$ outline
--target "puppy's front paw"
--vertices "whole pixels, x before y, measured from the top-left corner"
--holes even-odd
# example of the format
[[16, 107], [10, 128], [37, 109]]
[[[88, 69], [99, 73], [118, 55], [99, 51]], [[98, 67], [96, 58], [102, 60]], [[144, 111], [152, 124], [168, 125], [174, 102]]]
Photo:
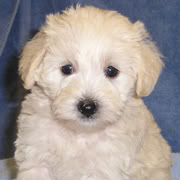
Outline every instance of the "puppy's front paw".
[[49, 173], [47, 169], [43, 168], [36, 168], [38, 169], [34, 169], [23, 171], [19, 171], [17, 177], [17, 179], [15, 180], [53, 180], [49, 175]]

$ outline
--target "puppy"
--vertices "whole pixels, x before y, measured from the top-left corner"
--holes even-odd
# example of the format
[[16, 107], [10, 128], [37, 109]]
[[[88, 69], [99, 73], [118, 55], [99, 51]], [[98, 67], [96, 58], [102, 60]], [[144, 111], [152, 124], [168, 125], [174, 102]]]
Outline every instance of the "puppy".
[[160, 54], [148, 35], [141, 22], [132, 23], [125, 17], [114, 11], [109, 11], [91, 7], [82, 7], [78, 6], [67, 10], [62, 14], [49, 15], [45, 24], [37, 35], [26, 45], [20, 61], [19, 71], [24, 83], [24, 87], [31, 90], [22, 105], [22, 109], [18, 121], [18, 134], [15, 157], [19, 170], [17, 180], [170, 180], [171, 153], [170, 148], [162, 137], [153, 117], [144, 104], [141, 97], [149, 95], [155, 86], [163, 65]]

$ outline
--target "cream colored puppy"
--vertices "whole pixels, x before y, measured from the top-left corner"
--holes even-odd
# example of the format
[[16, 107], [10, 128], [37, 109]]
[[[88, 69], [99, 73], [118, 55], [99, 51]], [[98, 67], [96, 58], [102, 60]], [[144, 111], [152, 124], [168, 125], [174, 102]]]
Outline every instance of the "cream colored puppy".
[[16, 151], [15, 156], [19, 170], [17, 180], [170, 180], [170, 173], [171, 159], [170, 148], [160, 134], [160, 131], [153, 118], [140, 97], [149, 95], [153, 89], [155, 85], [163, 65], [160, 54], [155, 46], [151, 41], [141, 22], [132, 23], [125, 17], [113, 11], [102, 10], [94, 7], [78, 7], [69, 9], [62, 14], [48, 15], [46, 23], [35, 37], [26, 46], [21, 58], [19, 70], [23, 80], [25, 88], [31, 90], [22, 105], [22, 109], [18, 121], [18, 137], [16, 143]]

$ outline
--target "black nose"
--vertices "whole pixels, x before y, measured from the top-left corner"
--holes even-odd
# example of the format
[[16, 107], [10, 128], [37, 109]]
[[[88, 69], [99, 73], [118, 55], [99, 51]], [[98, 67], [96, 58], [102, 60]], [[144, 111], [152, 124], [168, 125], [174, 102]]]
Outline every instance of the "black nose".
[[93, 101], [87, 100], [83, 100], [85, 101], [80, 101], [78, 105], [78, 109], [84, 116], [89, 117], [93, 115], [97, 110], [97, 104]]

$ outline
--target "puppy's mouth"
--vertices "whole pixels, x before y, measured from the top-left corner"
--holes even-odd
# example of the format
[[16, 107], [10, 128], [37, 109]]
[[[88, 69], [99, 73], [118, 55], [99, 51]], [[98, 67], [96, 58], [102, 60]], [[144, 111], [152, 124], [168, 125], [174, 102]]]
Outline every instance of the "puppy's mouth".
[[79, 119], [84, 123], [96, 123], [97, 119], [97, 115], [93, 115], [89, 117], [86, 117], [82, 115], [81, 114]]
[[95, 133], [99, 131], [101, 131], [106, 127], [99, 121], [100, 120], [96, 118], [96, 115], [92, 116], [88, 118], [81, 115], [82, 116], [78, 117], [76, 121], [70, 120], [72, 119], [67, 120], [67, 119], [59, 121], [59, 122], [61, 125], [62, 126], [66, 129], [79, 134], [80, 133]]

